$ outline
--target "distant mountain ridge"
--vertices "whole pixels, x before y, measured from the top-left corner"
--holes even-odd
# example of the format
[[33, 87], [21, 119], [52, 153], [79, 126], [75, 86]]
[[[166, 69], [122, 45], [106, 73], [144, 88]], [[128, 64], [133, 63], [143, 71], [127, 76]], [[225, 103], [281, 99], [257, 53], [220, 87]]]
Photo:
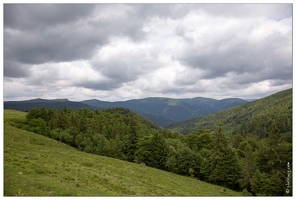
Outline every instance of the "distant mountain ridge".
[[176, 99], [171, 98], [149, 97], [149, 98], [129, 100], [125, 101], [120, 101], [112, 102], [102, 101], [94, 99], [82, 101], [84, 103], [93, 106], [104, 108], [118, 107], [122, 107], [127, 108], [147, 118], [161, 126], [167, 126], [173, 122], [177, 122], [184, 121], [190, 119], [194, 117], [203, 116], [213, 113], [235, 106], [247, 103], [247, 101], [237, 98], [231, 98], [219, 100], [208, 98], [198, 97], [194, 98]]
[[208, 115], [228, 108], [247, 103], [248, 101], [237, 98], [230, 98], [219, 100], [201, 97], [179, 99], [156, 97], [148, 97], [150, 98], [128, 100], [126, 101], [118, 101], [114, 102], [102, 101], [95, 99], [86, 100], [79, 102], [70, 101], [67, 99], [53, 99], [51, 100], [38, 98], [24, 101], [8, 101], [4, 102], [4, 109], [13, 109], [22, 111], [26, 111], [32, 108], [41, 108], [39, 107], [62, 109], [65, 107], [76, 110], [80, 108], [87, 108], [91, 110], [97, 109], [101, 110], [114, 107], [121, 107], [129, 109], [147, 119], [163, 127], [173, 123], [188, 120], [196, 117]]
[[54, 99], [48, 100], [50, 99], [46, 99], [36, 98], [38, 99], [34, 99], [22, 101], [5, 101], [4, 104], [4, 109], [11, 109], [23, 111], [27, 111], [33, 108], [39, 108], [43, 107], [48, 108], [62, 109], [65, 107], [70, 108], [76, 110], [80, 108], [87, 108], [91, 110], [100, 109], [80, 102], [69, 101], [68, 99]]

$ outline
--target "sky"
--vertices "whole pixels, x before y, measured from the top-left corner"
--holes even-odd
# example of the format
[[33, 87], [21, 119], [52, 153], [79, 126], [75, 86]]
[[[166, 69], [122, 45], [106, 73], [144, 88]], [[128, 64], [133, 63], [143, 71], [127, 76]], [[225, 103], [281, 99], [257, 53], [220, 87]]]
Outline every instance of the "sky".
[[220, 99], [236, 97], [247, 99], [257, 99], [292, 87], [292, 4], [175, 4], [125, 4], [3, 4], [3, 45], [3, 61], [4, 65], [3, 78], [3, 95], [4, 101], [31, 99], [35, 98], [54, 99], [67, 98], [74, 101], [80, 101], [88, 99], [96, 99], [108, 101], [117, 101], [150, 97], [190, 98], [197, 97], [204, 97]]

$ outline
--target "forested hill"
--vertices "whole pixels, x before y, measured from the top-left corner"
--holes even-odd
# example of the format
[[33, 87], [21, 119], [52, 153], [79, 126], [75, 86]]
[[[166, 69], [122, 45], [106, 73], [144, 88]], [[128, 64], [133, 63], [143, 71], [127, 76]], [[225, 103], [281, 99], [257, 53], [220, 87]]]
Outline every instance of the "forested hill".
[[125, 101], [110, 102], [97, 100], [96, 99], [77, 102], [66, 99], [55, 99], [51, 100], [43, 99], [35, 99], [23, 101], [4, 101], [4, 109], [11, 109], [23, 111], [27, 111], [33, 108], [54, 108], [60, 110], [65, 107], [75, 110], [82, 108], [87, 108], [93, 111], [97, 109], [100, 110], [117, 107], [121, 107], [129, 109], [137, 113], [143, 117], [163, 127], [173, 123], [190, 119], [194, 117], [207, 115], [228, 108], [246, 103], [247, 101], [237, 98], [230, 98], [219, 100], [208, 98], [199, 97], [190, 99], [180, 99], [164, 98], [153, 97], [149, 98], [129, 100]]
[[12, 109], [22, 111], [27, 111], [33, 108], [43, 108], [41, 107], [48, 108], [63, 109], [64, 107], [69, 108], [76, 110], [80, 108], [86, 108], [91, 110], [100, 109], [102, 108], [100, 108], [78, 102], [70, 101], [67, 99], [52, 99], [52, 100], [37, 98], [38, 99], [34, 99], [22, 101], [5, 101], [4, 104], [4, 109]]
[[[224, 187], [210, 184], [190, 177], [182, 176], [146, 166], [134, 163], [127, 162], [120, 160], [91, 154], [79, 151], [69, 146], [62, 143], [31, 132], [19, 129], [9, 124], [26, 120], [26, 113], [18, 111], [8, 110], [4, 111], [3, 159], [4, 165], [3, 180], [3, 192], [4, 196], [106, 196], [210, 196], [239, 196], [243, 193], [234, 191]], [[110, 150], [118, 146], [108, 145]]]
[[188, 134], [195, 131], [202, 129], [208, 129], [212, 131], [215, 130], [218, 124], [222, 124], [224, 128], [225, 132], [234, 133], [238, 133], [244, 136], [247, 135], [257, 135], [261, 138], [267, 137], [267, 130], [270, 126], [273, 120], [275, 121], [280, 133], [292, 133], [292, 89], [288, 89], [258, 100], [242, 105], [231, 108], [206, 116], [202, 117], [194, 118], [190, 120], [170, 125], [168, 128], [172, 130], [177, 131], [183, 134]]
[[170, 98], [166, 98], [150, 97], [152, 98], [137, 99], [125, 101], [109, 102], [97, 100], [95, 99], [83, 101], [81, 102], [89, 105], [103, 108], [120, 107], [127, 108], [135, 112], [161, 126], [166, 126], [174, 122], [178, 122], [190, 119], [194, 117], [200, 116], [204, 116], [222, 110], [235, 106], [247, 103], [247, 101], [237, 98], [230, 98], [219, 100], [208, 98], [199, 97], [195, 98], [175, 99]]

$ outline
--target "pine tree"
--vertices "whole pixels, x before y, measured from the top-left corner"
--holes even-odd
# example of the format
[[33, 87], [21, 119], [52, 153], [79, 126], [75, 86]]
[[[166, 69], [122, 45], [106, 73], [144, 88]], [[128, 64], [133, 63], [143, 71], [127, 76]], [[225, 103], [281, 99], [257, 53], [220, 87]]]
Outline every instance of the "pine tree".
[[130, 162], [134, 162], [135, 158], [135, 153], [137, 149], [137, 144], [139, 140], [139, 138], [136, 127], [137, 123], [134, 121], [132, 121], [130, 125], [130, 132], [124, 137], [123, 144], [123, 153], [124, 153], [127, 160], [128, 161]]
[[268, 194], [272, 196], [284, 196], [285, 192], [285, 186], [286, 188], [285, 182], [286, 180], [281, 178], [281, 174], [280, 172], [276, 172], [270, 176], [270, 187], [268, 191]]
[[205, 158], [203, 158], [201, 163], [200, 170], [200, 176], [201, 180], [208, 181], [209, 181], [209, 179], [211, 172], [210, 167], [210, 163], [209, 159]]
[[265, 196], [267, 195], [269, 190], [270, 190], [270, 182], [267, 176], [264, 172], [262, 174], [258, 168], [257, 168], [254, 173], [252, 177], [250, 182], [251, 190], [256, 196]]
[[238, 183], [240, 167], [237, 155], [234, 149], [231, 148], [228, 141], [223, 133], [223, 129], [221, 125], [219, 125], [216, 132], [213, 137], [213, 145], [211, 159], [211, 164], [212, 168], [211, 172], [210, 179], [213, 183], [230, 187], [234, 189], [238, 187]]
[[222, 158], [225, 153], [225, 152], [229, 146], [228, 142], [224, 134], [223, 133], [223, 129], [221, 124], [220, 124], [217, 129], [216, 132], [213, 137], [212, 145], [212, 149], [211, 162], [212, 170], [210, 171], [214, 171], [215, 167], [216, 168], [218, 161]]
[[241, 160], [241, 179], [239, 180], [240, 184], [241, 187], [247, 189], [245, 190], [250, 191], [250, 184], [251, 178], [254, 172], [255, 168], [252, 149], [250, 145], [249, 145], [247, 141], [244, 141], [243, 143], [247, 142], [246, 143], [246, 145], [244, 145], [243, 153], [243, 157]]

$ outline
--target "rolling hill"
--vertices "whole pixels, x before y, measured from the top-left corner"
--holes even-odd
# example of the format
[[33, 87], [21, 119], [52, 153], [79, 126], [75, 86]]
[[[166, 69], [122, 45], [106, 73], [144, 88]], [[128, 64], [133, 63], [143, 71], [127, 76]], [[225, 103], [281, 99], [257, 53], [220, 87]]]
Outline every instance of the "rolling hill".
[[99, 109], [99, 110], [116, 107], [121, 107], [129, 109], [137, 113], [143, 117], [163, 127], [167, 126], [172, 123], [187, 120], [199, 116], [203, 116], [235, 106], [247, 103], [246, 100], [235, 98], [231, 98], [219, 100], [199, 97], [190, 99], [180, 99], [162, 98], [153, 97], [149, 98], [112, 102], [96, 100], [96, 99], [82, 101], [80, 102], [70, 101], [67, 99], [55, 99], [51, 100], [43, 99], [35, 99], [23, 101], [4, 101], [4, 109], [11, 109], [23, 111], [27, 111], [33, 108], [39, 108], [43, 107], [48, 108], [62, 109], [65, 107], [75, 110], [82, 108], [87, 108], [91, 110]]
[[97, 100], [96, 99], [81, 101], [84, 103], [93, 106], [104, 108], [118, 107], [122, 107], [127, 108], [137, 113], [159, 125], [164, 127], [174, 122], [178, 122], [190, 119], [194, 117], [200, 116], [204, 116], [222, 110], [235, 106], [247, 103], [247, 101], [241, 99], [235, 98], [231, 98], [219, 100], [199, 97], [190, 99], [180, 99], [164, 98], [150, 97], [152, 98], [138, 99], [125, 101], [109, 102]]
[[201, 129], [208, 129], [212, 131], [216, 129], [217, 125], [220, 123], [222, 124], [226, 132], [233, 133], [239, 133], [243, 135], [251, 134], [256, 135], [260, 133], [260, 137], [266, 137], [268, 127], [269, 127], [273, 120], [276, 121], [277, 126], [280, 130], [280, 133], [291, 133], [292, 129], [292, 89], [288, 89], [258, 100], [251, 102], [215, 113], [207, 116], [194, 118], [190, 120], [173, 124], [167, 127], [172, 130], [177, 131], [183, 134], [187, 134]]
[[11, 123], [18, 121], [24, 121], [26, 113], [18, 111], [6, 110], [4, 112], [4, 196], [240, 196], [240, 193], [188, 177], [178, 175], [138, 164], [123, 161], [115, 159], [83, 152], [62, 143], [34, 133], [11, 126]]
[[68, 99], [55, 99], [51, 100], [43, 99], [38, 98], [38, 99], [27, 100], [23, 101], [5, 101], [4, 104], [4, 109], [11, 109], [23, 111], [27, 111], [31, 109], [32, 108], [39, 108], [43, 107], [48, 108], [63, 109], [64, 107], [74, 109], [72, 110], [76, 110], [80, 108], [87, 108], [91, 110], [100, 109], [100, 108], [84, 104], [80, 102], [69, 101]]

